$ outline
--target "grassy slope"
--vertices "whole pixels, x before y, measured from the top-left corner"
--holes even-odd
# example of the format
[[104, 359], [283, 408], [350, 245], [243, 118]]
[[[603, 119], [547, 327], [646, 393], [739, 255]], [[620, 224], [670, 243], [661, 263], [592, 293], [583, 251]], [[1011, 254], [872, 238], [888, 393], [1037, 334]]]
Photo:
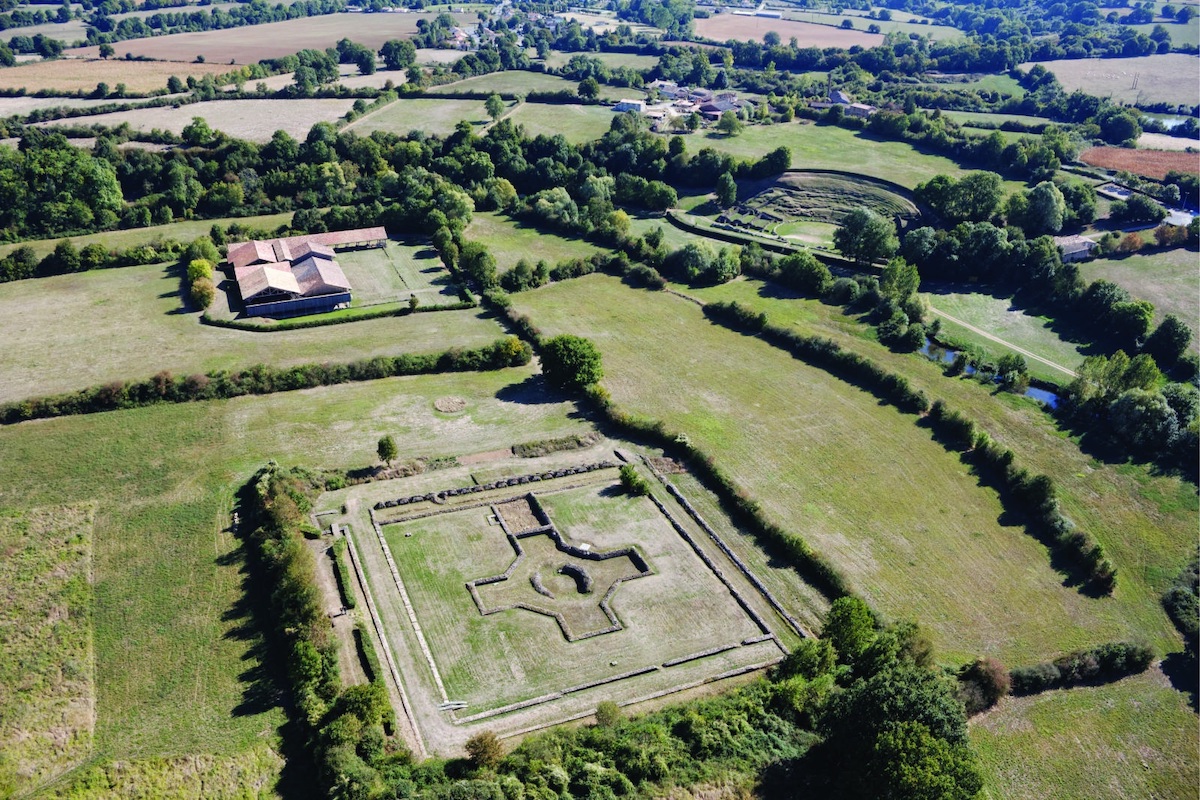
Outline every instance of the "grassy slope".
[[1200, 776], [1197, 769], [1196, 744], [1199, 732], [1196, 716], [1187, 706], [1185, 697], [1168, 685], [1158, 669], [1108, 685], [1056, 691], [1025, 698], [1006, 698], [994, 709], [972, 721], [971, 738], [981, 756], [990, 797], [1011, 800], [1035, 800], [1052, 797], [1064, 800], [1147, 797], [1181, 800], [1194, 799]]
[[1080, 268], [1085, 280], [1108, 279], [1123, 287], [1136, 298], [1148, 300], [1156, 306], [1156, 323], [1167, 313], [1173, 313], [1189, 324], [1195, 336], [1200, 330], [1200, 273], [1197, 269], [1197, 254], [1192, 250], [1178, 248], [1149, 254], [1137, 254], [1118, 259], [1112, 258], [1098, 259], [1081, 264]]
[[[574, 92], [578, 85], [578, 81], [572, 81], [557, 76], [520, 70], [511, 70], [472, 77], [461, 81], [432, 88], [429, 93], [485, 92], [514, 93], [525, 95], [531, 92], [554, 92], [565, 91]], [[610, 100], [618, 99], [623, 93], [628, 94], [631, 90], [601, 84], [599, 98]]]
[[[1114, 598], [1098, 601], [1075, 600], [1114, 622], [1163, 652], [1179, 648], [1178, 638], [1159, 606], [1159, 599], [1194, 546], [1197, 496], [1195, 487], [1173, 477], [1154, 476], [1148, 467], [1136, 465], [1107, 465], [1080, 452], [1076, 444], [1064, 436], [1034, 402], [1010, 394], [998, 393], [971, 380], [946, 378], [939, 367], [918, 355], [892, 353], [878, 344], [855, 319], [817, 301], [804, 299], [756, 281], [738, 281], [719, 287], [691, 292], [706, 300], [735, 300], [766, 312], [776, 324], [793, 325], [803, 334], [825, 336], [902, 374], [933, 398], [940, 397], [973, 418], [996, 439], [1015, 451], [1017, 459], [1030, 470], [1054, 476], [1064, 512], [1102, 543], [1119, 570], [1119, 585]], [[1043, 645], [1047, 653], [1068, 650], [1089, 640], [1080, 627], [1068, 627], [1050, 633]], [[1028, 608], [1051, 625], [1063, 626], [1049, 610], [1032, 608], [1036, 603], [1018, 598], [1016, 607]]]
[[0, 357], [0, 402], [85, 387], [113, 380], [142, 379], [164, 369], [180, 374], [246, 367], [259, 363], [282, 365], [328, 361], [340, 362], [375, 356], [443, 350], [452, 345], [475, 346], [499, 337], [501, 330], [486, 314], [476, 310], [448, 311], [284, 332], [247, 332], [200, 325], [195, 314], [184, 312], [179, 303], [180, 278], [175, 265], [148, 265], [0, 284], [0, 317], [4, 317], [7, 346]]
[[[1085, 345], [1079, 345], [1064, 340], [1050, 328], [1050, 320], [1011, 308], [1010, 299], [983, 294], [939, 293], [926, 294], [934, 308], [981, 329], [1028, 351], [1073, 370], [1083, 361]], [[949, 320], [942, 319], [942, 328], [952, 341], [977, 345], [996, 356], [1010, 352], [1009, 348], [987, 339]], [[1069, 383], [1072, 376], [1027, 358], [1031, 375], [1060, 384]]]
[[[569, 407], [561, 403], [525, 404], [497, 399], [496, 394], [531, 375], [525, 368], [495, 373], [405, 378], [222, 402], [168, 406], [19, 425], [0, 430], [0, 506], [24, 509], [54, 503], [98, 502], [94, 542], [97, 711], [96, 758], [103, 760], [198, 754], [241, 757], [258, 749], [282, 720], [280, 712], [258, 702], [243, 676], [256, 673], [255, 640], [246, 634], [236, 542], [226, 528], [234, 488], [268, 459], [327, 467], [361, 466], [374, 460], [375, 443], [384, 432], [393, 434], [405, 454], [437, 455], [490, 449], [535, 437], [580, 432], [582, 423], [568, 419]], [[446, 393], [472, 399], [472, 411], [450, 423], [438, 419], [431, 402]], [[189, 759], [179, 770], [195, 770]]]
[[[1115, 599], [1092, 600], [1062, 585], [1062, 575], [1052, 570], [1045, 549], [1018, 527], [1005, 523], [994, 491], [980, 488], [957, 458], [945, 452], [910, 418], [880, 404], [872, 397], [761, 342], [709, 325], [695, 306], [670, 296], [627, 289], [610, 277], [592, 276], [516, 296], [516, 305], [549, 334], [570, 332], [593, 337], [605, 357], [606, 384], [616, 401], [631, 411], [662, 419], [703, 446], [787, 528], [803, 536], [849, 575], [852, 585], [890, 618], [913, 618], [928, 626], [943, 654], [958, 660], [987, 652], [1009, 663], [1026, 663], [1085, 644], [1131, 636], [1146, 637], [1162, 649], [1176, 642], [1165, 616], [1134, 578]], [[1153, 537], [1171, 553], [1160, 563], [1173, 564], [1182, 548], [1176, 526]], [[1126, 531], [1115, 526], [1095, 531], [1107, 543]], [[1138, 532], [1162, 523], [1157, 517], [1139, 520]], [[1021, 427], [1035, 427], [1037, 417], [1020, 421]], [[1182, 507], [1173, 522], [1177, 527], [1187, 513]], [[742, 282], [737, 287], [752, 294], [752, 285]]]
[[348, 126], [343, 130], [351, 130], [364, 137], [377, 130], [387, 131], [403, 136], [413, 130], [421, 130], [432, 135], [444, 136], [452, 133], [460, 120], [466, 120], [478, 129], [490, 123], [481, 100], [459, 100], [427, 98], [398, 99]]
[[499, 272], [503, 273], [523, 258], [533, 264], [544, 258], [552, 267], [560, 261], [576, 258], [586, 258], [598, 252], [598, 248], [581, 240], [563, 237], [549, 232], [543, 232], [493, 212], [476, 212], [465, 234], [467, 239], [484, 243], [495, 258]]
[[558, 105], [527, 103], [521, 104], [510, 117], [513, 122], [523, 126], [528, 136], [563, 134], [570, 143], [579, 144], [598, 139], [609, 130], [615, 114], [608, 106]]
[[[796, 123], [748, 126], [740, 135], [729, 137], [716, 133], [699, 133], [685, 137], [688, 151], [693, 153], [706, 146], [742, 158], [756, 158], [781, 146], [789, 147], [792, 157], [791, 167], [798, 169], [832, 169], [856, 172], [893, 181], [910, 188], [938, 173], [959, 176], [969, 171], [946, 157], [924, 153], [903, 142], [883, 140], [863, 132], [856, 132], [837, 127], [796, 122]], [[1005, 182], [1006, 191], [1012, 191], [1021, 184]]]

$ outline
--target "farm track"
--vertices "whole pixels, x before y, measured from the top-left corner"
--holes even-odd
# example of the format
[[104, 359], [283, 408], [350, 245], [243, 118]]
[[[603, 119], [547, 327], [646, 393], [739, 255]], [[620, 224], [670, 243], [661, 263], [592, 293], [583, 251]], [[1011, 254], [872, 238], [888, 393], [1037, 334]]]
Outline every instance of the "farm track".
[[986, 331], [961, 320], [935, 308], [932, 308], [935, 314], [967, 329], [974, 333], [1011, 349], [1024, 356], [1062, 372], [1072, 377], [1078, 377], [1077, 373], [1065, 367], [998, 337]]

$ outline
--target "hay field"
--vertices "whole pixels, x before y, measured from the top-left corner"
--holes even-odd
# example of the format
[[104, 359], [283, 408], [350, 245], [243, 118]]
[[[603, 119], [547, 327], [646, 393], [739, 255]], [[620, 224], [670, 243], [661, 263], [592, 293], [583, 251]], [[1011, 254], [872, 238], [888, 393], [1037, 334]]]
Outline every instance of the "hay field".
[[869, 48], [883, 43], [883, 34], [870, 34], [865, 31], [866, 23], [861, 23], [858, 30], [846, 30], [839, 27], [800, 21], [736, 15], [731, 13], [723, 13], [694, 21], [694, 29], [698, 36], [722, 42], [732, 39], [740, 41], [752, 40], [761, 42], [766, 33], [774, 31], [786, 42], [794, 36], [800, 47], [826, 47], [849, 48], [856, 45]]
[[888, 21], [868, 18], [868, 11], [847, 8], [835, 13], [813, 9], [784, 10], [784, 19], [800, 21], [839, 27], [845, 19], [851, 19], [855, 29], [864, 31], [872, 24], [878, 25], [882, 34], [897, 32], [907, 36], [913, 34], [929, 37], [930, 39], [943, 41], [964, 37], [965, 33], [949, 25], [939, 25], [931, 18], [900, 10], [892, 10], [892, 20]]
[[495, 258], [500, 272], [512, 268], [520, 259], [526, 259], [532, 264], [544, 259], [552, 266], [559, 261], [576, 258], [587, 258], [599, 251], [597, 247], [584, 241], [541, 231], [518, 221], [511, 220], [494, 212], [475, 212], [465, 233], [467, 240], [483, 242]]
[[[298, 99], [272, 100], [255, 99], [251, 100], [214, 100], [173, 107], [142, 108], [87, 117], [85, 122], [116, 127], [125, 122], [141, 132], [157, 128], [179, 133], [196, 117], [203, 117], [211, 127], [232, 137], [258, 142], [267, 142], [276, 130], [283, 130], [295, 138], [304, 140], [312, 126], [319, 121], [334, 122], [350, 110], [354, 103], [353, 99]], [[38, 123], [42, 127], [79, 124], [79, 119]]]
[[1195, 79], [1200, 72], [1200, 56], [1173, 53], [1129, 58], [1093, 59], [1072, 59], [1027, 63], [1019, 65], [1021, 69], [1027, 70], [1037, 63], [1054, 73], [1067, 92], [1079, 90], [1125, 104], [1165, 102], [1192, 106], [1200, 104], [1200, 83]]
[[1146, 673], [1103, 686], [1052, 691], [1029, 697], [1003, 699], [995, 708], [971, 720], [970, 731], [991, 796], [1019, 800], [1039, 800], [1051, 797], [1061, 800], [1093, 800], [1125, 798], [1158, 798], [1162, 800], [1193, 800], [1200, 777], [1197, 770], [1196, 743], [1200, 734], [1195, 713], [1187, 706], [1186, 695], [1171, 686], [1156, 666]]
[[409, 99], [402, 98], [358, 119], [344, 128], [365, 137], [377, 129], [403, 136], [414, 130], [421, 130], [430, 135], [445, 136], [453, 132], [459, 121], [466, 120], [479, 130], [491, 124], [491, 119], [487, 116], [483, 100], [463, 100], [420, 98]]
[[514, 109], [508, 117], [515, 123], [523, 126], [528, 136], [533, 137], [540, 135], [552, 136], [561, 134], [572, 144], [581, 144], [596, 140], [608, 131], [616, 114], [608, 106], [542, 104], [526, 102]]
[[1159, 133], [1144, 133], [1139, 137], [1137, 142], [1139, 149], [1167, 151], [1171, 150], [1182, 151], [1189, 149], [1200, 149], [1200, 139], [1190, 139]]
[[[1093, 600], [1066, 586], [1043, 546], [1006, 519], [995, 492], [982, 486], [913, 419], [881, 404], [874, 398], [763, 343], [708, 324], [696, 306], [668, 295], [628, 289], [608, 276], [594, 275], [513, 296], [515, 305], [548, 335], [569, 332], [593, 338], [605, 358], [605, 385], [625, 410], [662, 420], [703, 447], [779, 521], [846, 572], [852, 586], [890, 619], [915, 619], [927, 626], [940, 653], [954, 661], [988, 653], [1007, 663], [1023, 663], [1086, 644], [1134, 636], [1173, 648], [1176, 638], [1152, 591], [1131, 576], [1116, 598]], [[1103, 541], [1125, 575], [1150, 554], [1174, 568], [1186, 545], [1177, 540], [1188, 512], [1181, 507], [1168, 525], [1161, 512], [1149, 515], [1139, 489], [1114, 492], [1119, 509], [1104, 528], [1078, 513], [1066, 478], [1064, 510]], [[759, 297], [756, 284], [740, 281], [713, 291]], [[1117, 541], [1143, 549], [1136, 563]], [[905, 356], [901, 370], [920, 372], [914, 358]]]
[[285, 332], [248, 332], [200, 325], [196, 314], [181, 308], [181, 275], [176, 265], [148, 265], [21, 281], [0, 285], [0, 311], [8, 344], [0, 355], [0, 402], [76, 389], [116, 380], [145, 379], [163, 369], [179, 374], [248, 367], [257, 363], [284, 365], [327, 361], [340, 362], [401, 353], [440, 351], [452, 346], [472, 347], [497, 339], [503, 332], [491, 318], [478, 310], [452, 311], [384, 318]]
[[[347, 38], [376, 50], [387, 40], [395, 38], [408, 38], [416, 32], [416, 22], [422, 18], [432, 19], [434, 15], [397, 13], [338, 13], [222, 30], [180, 33], [122, 42], [114, 46], [120, 58], [126, 53], [169, 61], [192, 61], [200, 54], [213, 65], [250, 64], [263, 59], [283, 57], [307, 48], [320, 49], [335, 46], [340, 39]], [[98, 56], [98, 46], [88, 46], [67, 51], [71, 55]]]
[[[126, 61], [118, 58], [104, 60], [93, 56], [86, 58], [65, 58], [32, 62], [0, 70], [0, 88], [7, 89], [25, 88], [29, 94], [40, 90], [75, 91], [93, 91], [99, 82], [104, 82], [114, 89], [118, 83], [124, 83], [130, 92], [146, 92], [164, 89], [170, 76], [174, 75], [185, 81], [187, 77], [227, 72], [230, 67], [219, 64], [184, 64], [169, 62]], [[77, 100], [63, 99], [55, 104], [78, 104]]]
[[[487, 524], [488, 508], [477, 508], [385, 527], [385, 534], [451, 698], [468, 701], [470, 714], [695, 653], [719, 645], [733, 644], [760, 633], [708, 568], [699, 560], [648, 499], [607, 492], [604, 484], [543, 496], [544, 506], [564, 537], [576, 543], [587, 542], [598, 552], [634, 545], [655, 574], [622, 583], [611, 604], [625, 629], [568, 643], [554, 619], [518, 608], [482, 616], [463, 583], [504, 572], [516, 557], [500, 526]], [[514, 602], [519, 595], [527, 602], [558, 606], [535, 592], [523, 573], [519, 582], [499, 593], [495, 587], [479, 587], [485, 602]], [[522, 540], [530, 567], [544, 555], [553, 563], [554, 548], [545, 536]], [[567, 578], [550, 573], [541, 575], [547, 587], [565, 601], [578, 596]], [[614, 561], [592, 569], [598, 581], [614, 579], [624, 569]], [[608, 625], [602, 614], [578, 614], [576, 621], [584, 628]], [[618, 683], [606, 690], [616, 698], [624, 695]], [[593, 603], [608, 589], [597, 583]]]
[[[161, 406], [0, 428], [0, 506], [26, 514], [39, 507], [96, 503], [93, 545], [96, 700], [95, 757], [98, 767], [80, 780], [106, 776], [117, 796], [243, 796], [248, 784], [269, 792], [281, 764], [271, 748], [284, 715], [274, 704], [272, 687], [259, 684], [261, 642], [245, 606], [240, 546], [228, 529], [234, 490], [269, 459], [335, 468], [361, 467], [375, 462], [375, 443], [385, 432], [394, 435], [403, 453], [436, 456], [499, 448], [517, 441], [587, 432], [587, 424], [572, 418], [574, 406], [561, 402], [524, 403], [515, 388], [531, 377], [530, 367], [496, 372], [401, 378], [228, 401]], [[433, 400], [447, 393], [469, 399], [469, 410], [447, 426], [432, 409]]]
[[[585, 53], [590, 58], [595, 58], [611, 68], [628, 67], [640, 70], [652, 68], [658, 64], [658, 58], [654, 56], [629, 53], [609, 52]], [[545, 62], [548, 67], [557, 68], [565, 66], [571, 58], [579, 54], [552, 50]]]
[[1197, 267], [1197, 254], [1183, 247], [1164, 251], [1134, 254], [1126, 257], [1096, 259], [1080, 264], [1080, 270], [1085, 280], [1107, 279], [1125, 288], [1134, 297], [1152, 302], [1155, 307], [1155, 325], [1168, 313], [1175, 314], [1193, 329], [1192, 351], [1200, 348], [1200, 306], [1200, 271]]
[[1173, 170], [1194, 173], [1200, 172], [1200, 154], [1183, 152], [1176, 150], [1150, 150], [1113, 147], [1092, 147], [1080, 154], [1079, 159], [1086, 164], [1112, 170], [1123, 170], [1159, 180], [1165, 177], [1166, 173]]
[[[76, 98], [54, 97], [40, 97], [23, 96], [19, 97], [6, 97], [0, 98], [0, 117], [6, 117], [16, 115], [26, 115], [33, 111], [49, 108], [61, 107], [74, 108], [86, 108], [113, 102], [109, 100], [93, 100]], [[0, 70], [0, 77], [4, 72]]]
[[[432, 94], [466, 92], [495, 92], [507, 94], [527, 94], [534, 91], [553, 92], [567, 91], [574, 93], [579, 83], [553, 75], [521, 70], [510, 70], [471, 77], [454, 83], [433, 87], [428, 91]], [[614, 101], [637, 91], [629, 89], [600, 85], [600, 98]]]

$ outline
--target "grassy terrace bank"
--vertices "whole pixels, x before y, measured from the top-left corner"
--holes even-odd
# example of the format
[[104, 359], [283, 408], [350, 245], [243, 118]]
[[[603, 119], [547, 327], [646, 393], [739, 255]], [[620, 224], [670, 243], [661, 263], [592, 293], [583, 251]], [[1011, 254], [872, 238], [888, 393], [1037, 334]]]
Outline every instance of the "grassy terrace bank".
[[[394, 436], [404, 457], [448, 455], [485, 451], [523, 441], [587, 432], [568, 404], [541, 397], [534, 404], [521, 385], [532, 374], [529, 367], [493, 372], [399, 378], [258, 397], [131, 410], [12, 426], [0, 431], [0, 507], [21, 510], [95, 501], [93, 544], [96, 715], [94, 763], [133, 761], [124, 774], [144, 773], [152, 794], [179, 785], [183, 794], [198, 795], [202, 779], [215, 795], [234, 796], [238, 769], [278, 770], [278, 760], [266, 751], [283, 717], [254, 682], [259, 676], [257, 633], [248, 629], [237, 541], [228, 529], [233, 490], [268, 460], [330, 468], [358, 467], [375, 462], [375, 443], [385, 432]], [[467, 399], [467, 410], [451, 418], [434, 411], [432, 401], [448, 394]], [[169, 763], [160, 759], [187, 754], [200, 756]]]
[[[668, 295], [628, 289], [613, 278], [596, 275], [514, 296], [516, 308], [530, 315], [546, 334], [569, 332], [593, 338], [605, 357], [605, 384], [616, 402], [631, 412], [663, 420], [704, 448], [780, 522], [845, 571], [853, 587], [890, 618], [915, 618], [931, 629], [940, 652], [955, 660], [988, 654], [1015, 665], [1108, 639], [1144, 638], [1161, 651], [1178, 647], [1176, 636], [1157, 602], [1160, 579], [1169, 579], [1186, 554], [1195, 512], [1194, 490], [1170, 480], [1149, 478], [1142, 469], [1115, 469], [1091, 463], [1071, 443], [1056, 437], [1044, 415], [1031, 404], [996, 402], [977, 384], [951, 382], [909, 356], [893, 357], [876, 344], [841, 333], [838, 340], [906, 375], [933, 397], [942, 396], [980, 422], [1031, 468], [1063, 480], [1064, 510], [1106, 545], [1127, 583], [1113, 599], [1093, 600], [1062, 584], [1043, 546], [1003, 518], [998, 499], [914, 422], [864, 393], [763, 343], [708, 324], [695, 305]], [[817, 306], [766, 298], [773, 322], [786, 324], [804, 316], [817, 322], [812, 333], [824, 333]], [[762, 284], [739, 281], [707, 292], [752, 304]], [[1017, 430], [1016, 437], [994, 423], [1000, 418]], [[1115, 498], [1095, 499], [1094, 490], [1101, 487]]]

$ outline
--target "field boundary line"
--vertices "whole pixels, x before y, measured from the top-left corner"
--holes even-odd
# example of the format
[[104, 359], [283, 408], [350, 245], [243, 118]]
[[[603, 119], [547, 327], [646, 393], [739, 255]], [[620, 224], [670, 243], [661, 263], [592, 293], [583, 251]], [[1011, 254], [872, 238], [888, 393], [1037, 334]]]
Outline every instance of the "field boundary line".
[[375, 519], [374, 509], [368, 509], [371, 522], [379, 541], [396, 586], [398, 590], [410, 621], [440, 694], [443, 702], [449, 702], [445, 687], [416, 615], [410, 599], [383, 534], [382, 528]]
[[942, 311], [931, 305], [933, 313], [965, 328], [970, 331], [1011, 349], [1022, 355], [1062, 372], [1072, 377], [1078, 377], [1077, 373], [1063, 366], [1013, 344], [971, 324], [965, 322]]
[[392, 679], [397, 689], [407, 723], [412, 735], [411, 743], [415, 743], [415, 748], [421, 759], [427, 758], [428, 754], [411, 708], [411, 705], [402, 681], [373, 599], [365, 578], [365, 571], [359, 558], [356, 547], [350, 535], [344, 535], [348, 546], [347, 551], [350, 555], [356, 578], [360, 585], [372, 624], [380, 640]]
[[343, 126], [339, 132], [347, 131], [351, 129], [362, 121], [371, 117], [384, 109], [388, 108], [401, 99], [398, 94], [396, 99], [392, 101], [383, 104]]

